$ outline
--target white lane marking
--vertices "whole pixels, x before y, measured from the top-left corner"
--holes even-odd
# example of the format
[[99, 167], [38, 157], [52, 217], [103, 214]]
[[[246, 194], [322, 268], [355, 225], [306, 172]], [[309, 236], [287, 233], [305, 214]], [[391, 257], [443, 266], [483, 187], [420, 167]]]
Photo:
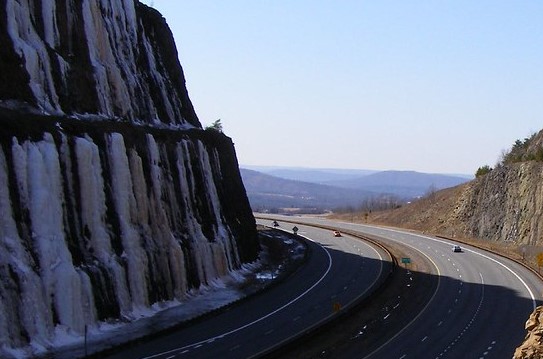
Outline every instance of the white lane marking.
[[[173, 349], [142, 358], [143, 359], [150, 359], [169, 354], [192, 347], [198, 347], [210, 340], [224, 337], [242, 330], [266, 319], [291, 305], [309, 293], [313, 289], [323, 281], [330, 271], [332, 267], [332, 258], [328, 250], [321, 245], [318, 246], [325, 252], [328, 257], [328, 267], [322, 276], [312, 286], [295, 298], [277, 309], [254, 321], [232, 330], [221, 334], [222, 335], [217, 336], [181, 347]], [[373, 286], [382, 273], [382, 267], [376, 280], [368, 288], [362, 295]], [[317, 243], [309, 238], [304, 236], [301, 236], [315, 243]], [[380, 259], [383, 260], [380, 254], [377, 252]]]
[[437, 356], [441, 357], [449, 350], [462, 338], [472, 325], [479, 313], [483, 305], [484, 300], [485, 296], [485, 290], [484, 288], [485, 284], [484, 279], [482, 273], [479, 273], [481, 284], [481, 289], [482, 287], [480, 300], [477, 308], [471, 319], [461, 332], [452, 343]]
[[439, 268], [432, 258], [431, 258], [423, 252], [413, 246], [409, 245], [405, 243], [403, 244], [407, 246], [418, 252], [422, 255], [426, 257], [429, 261], [435, 267], [437, 274], [437, 279], [438, 283], [437, 284], [436, 289], [422, 310], [401, 330], [386, 342], [363, 358], [368, 358], [372, 356], [393, 341], [397, 337], [399, 336], [413, 324], [428, 308], [433, 301], [436, 296], [440, 286], [441, 282], [441, 272]]
[[[515, 276], [522, 284], [525, 288], [529, 294], [532, 300], [533, 309], [535, 309], [537, 305], [535, 297], [532, 291], [525, 281], [513, 270], [509, 267], [503, 263], [480, 252], [468, 248], [464, 248], [464, 251], [470, 252], [474, 254], [478, 255], [491, 261], [501, 266], [507, 270]], [[399, 230], [391, 229], [390, 228], [386, 230], [392, 232], [401, 233], [405, 235], [410, 235], [415, 236], [433, 241], [447, 245], [450, 245], [450, 241], [441, 240], [439, 239], [430, 237], [423, 235], [411, 233]], [[373, 228], [375, 227], [364, 225], [358, 225], [361, 226], [365, 226], [368, 228]]]
[[426, 337], [422, 338], [421, 342], [423, 342], [427, 340], [428, 338], [428, 336], [424, 336]]

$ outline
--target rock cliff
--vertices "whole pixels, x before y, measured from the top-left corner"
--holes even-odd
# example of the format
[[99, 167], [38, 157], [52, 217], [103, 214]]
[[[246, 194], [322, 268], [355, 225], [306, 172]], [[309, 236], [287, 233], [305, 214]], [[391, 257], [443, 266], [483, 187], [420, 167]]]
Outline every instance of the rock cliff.
[[258, 248], [255, 222], [242, 184], [232, 140], [219, 132], [202, 129], [189, 98], [174, 42], [165, 21], [158, 12], [133, 0], [0, 0], [0, 232], [0, 347], [1, 351], [29, 347], [42, 351], [51, 346], [58, 331], [78, 335], [101, 321], [113, 319], [131, 320], [140, 312], [159, 302], [184, 299], [191, 290], [213, 283], [257, 258]]
[[133, 0], [92, 0], [86, 1], [64, 0], [0, 0], [0, 47], [2, 51], [2, 66], [0, 74], [0, 99], [7, 105], [30, 109], [36, 109], [43, 113], [59, 115], [86, 114], [98, 115], [110, 119], [116, 118], [138, 123], [184, 127], [200, 127], [199, 122], [186, 92], [184, 75], [177, 58], [177, 50], [171, 33], [164, 18], [155, 10]]
[[514, 161], [505, 161], [488, 173], [468, 183], [449, 189], [432, 193], [421, 200], [390, 212], [378, 213], [371, 217], [373, 221], [437, 233], [453, 237], [462, 237], [475, 238], [487, 241], [510, 242], [520, 245], [543, 246], [543, 161], [532, 159], [543, 147], [543, 130], [525, 142], [524, 154]]
[[[543, 130], [522, 141], [516, 141], [510, 152], [506, 153], [500, 164], [489, 172], [466, 184], [433, 193], [421, 200], [393, 211], [379, 213], [371, 216], [371, 220], [377, 223], [400, 226], [456, 238], [468, 238], [512, 244], [514, 248], [524, 248], [524, 254], [532, 257], [543, 248]], [[542, 313], [543, 307], [538, 307], [526, 323], [527, 335], [525, 341], [516, 351], [515, 358], [522, 359], [543, 358], [543, 346], [541, 340], [543, 336]]]
[[543, 163], [535, 161], [528, 161], [498, 167], [485, 175], [466, 186], [452, 211], [452, 222], [460, 225], [465, 235], [487, 240], [502, 241], [511, 241], [517, 244], [540, 245], [543, 237]]
[[532, 313], [526, 323], [525, 327], [528, 332], [523, 343], [516, 349], [513, 358], [516, 359], [539, 359], [543, 357], [543, 307], [540, 306]]

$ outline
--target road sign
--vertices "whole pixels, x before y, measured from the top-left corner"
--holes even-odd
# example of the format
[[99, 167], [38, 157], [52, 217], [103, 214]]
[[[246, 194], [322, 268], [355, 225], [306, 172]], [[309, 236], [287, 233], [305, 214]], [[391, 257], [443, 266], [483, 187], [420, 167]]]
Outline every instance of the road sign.
[[408, 257], [402, 257], [401, 259], [401, 263], [405, 264], [409, 264], [411, 263], [411, 259]]

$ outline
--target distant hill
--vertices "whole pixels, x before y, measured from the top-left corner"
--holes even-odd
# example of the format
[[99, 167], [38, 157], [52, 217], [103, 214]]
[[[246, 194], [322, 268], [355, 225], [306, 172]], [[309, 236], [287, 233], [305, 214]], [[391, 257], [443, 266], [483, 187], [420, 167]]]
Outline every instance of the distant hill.
[[291, 167], [254, 166], [242, 166], [241, 167], [256, 171], [277, 177], [293, 180], [314, 183], [325, 184], [326, 182], [346, 180], [359, 178], [377, 172], [373, 170], [355, 169], [327, 169], [313, 168]]
[[252, 170], [241, 168], [240, 171], [249, 199], [251, 206], [254, 211], [280, 211], [284, 212], [289, 210], [307, 213], [312, 212], [322, 213], [340, 207], [359, 207], [369, 201], [375, 202], [386, 201], [388, 203], [392, 200], [386, 196], [382, 196], [369, 191], [358, 189], [341, 188], [332, 186], [286, 179], [273, 176]]
[[361, 189], [377, 193], [387, 193], [396, 195], [405, 198], [416, 198], [437, 190], [456, 186], [460, 184], [468, 182], [469, 178], [463, 177], [439, 174], [431, 174], [412, 171], [382, 171], [358, 178], [343, 180], [327, 181], [326, 184], [342, 188]]
[[488, 172], [465, 184], [449, 189], [438, 191], [432, 195], [392, 211], [374, 212], [369, 220], [376, 223], [409, 228], [452, 237], [476, 238], [491, 242], [501, 242], [523, 246], [528, 257], [540, 253], [543, 243], [543, 130], [523, 140], [517, 140], [508, 152], [503, 155], [502, 162]]
[[250, 170], [275, 177], [291, 180], [330, 186], [337, 188], [360, 190], [376, 195], [389, 194], [408, 200], [420, 197], [430, 192], [459, 185], [473, 179], [473, 176], [464, 175], [431, 174], [412, 171], [379, 171], [359, 169], [333, 169], [286, 167], [256, 166], [248, 166]]

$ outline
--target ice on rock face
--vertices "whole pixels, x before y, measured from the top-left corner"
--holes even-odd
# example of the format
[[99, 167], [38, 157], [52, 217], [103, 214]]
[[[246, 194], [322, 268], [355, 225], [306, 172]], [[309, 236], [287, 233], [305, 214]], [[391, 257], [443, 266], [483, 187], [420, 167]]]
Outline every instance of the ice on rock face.
[[[164, 58], [164, 54], [175, 54], [169, 50], [160, 48], [174, 43], [168, 28], [162, 22], [162, 18], [150, 13], [133, 0], [104, 0], [66, 1], [60, 5], [55, 0], [6, 0], [4, 6], [7, 13], [5, 28], [11, 40], [11, 46], [21, 62], [14, 66], [24, 68], [20, 82], [27, 82], [28, 91], [23, 92], [32, 98], [20, 99], [46, 114], [68, 114], [73, 115], [90, 113], [107, 117], [128, 119], [134, 123], [142, 122], [148, 125], [164, 126], [201, 127], [188, 99], [180, 65], [176, 64], [177, 58]], [[0, 71], [11, 71], [10, 64], [0, 65]], [[147, 33], [147, 21], [151, 21], [153, 30]], [[74, 97], [72, 90], [78, 90]]]
[[75, 143], [75, 152], [77, 160], [80, 195], [78, 200], [80, 204], [80, 214], [85, 235], [89, 237], [93, 250], [93, 254], [103, 262], [107, 262], [112, 253], [109, 235], [106, 230], [105, 219], [106, 208], [103, 177], [98, 148], [90, 139], [80, 138], [76, 138]]
[[[15, 221], [13, 217], [9, 195], [9, 182], [7, 176], [7, 166], [4, 154], [0, 147], [0, 238], [3, 238], [0, 242], [0, 291], [4, 294], [0, 296], [0, 346], [11, 345], [19, 346], [24, 345], [26, 339], [21, 336], [23, 327], [29, 336], [38, 342], [46, 342], [51, 332], [52, 326], [52, 317], [48, 308], [44, 305], [44, 301], [40, 278], [33, 270], [34, 265], [31, 257], [22, 244], [18, 234]], [[10, 282], [8, 278], [15, 275], [19, 284], [18, 292], [13, 289], [18, 287], [16, 285], [9, 289], [4, 286]], [[11, 276], [6, 272], [11, 270]]]
[[[29, 339], [37, 346], [50, 347], [56, 332], [82, 335], [86, 326], [96, 326], [101, 319], [118, 318], [132, 319], [149, 310], [158, 302], [186, 299], [187, 293], [202, 286], [216, 286], [222, 277], [239, 268], [241, 263], [230, 227], [225, 221], [221, 206], [221, 174], [219, 153], [199, 140], [185, 138], [175, 142], [158, 140], [151, 134], [144, 135], [144, 142], [127, 146], [123, 134], [112, 132], [99, 139], [94, 135], [73, 136], [44, 134], [42, 140], [26, 140], [12, 139], [9, 158], [0, 148], [0, 321], [0, 345], [23, 347]], [[11, 210], [15, 205], [18, 214]]]
[[[123, 247], [126, 257], [127, 263], [128, 281], [132, 304], [137, 307], [148, 306], [148, 284], [149, 278], [148, 269], [148, 261], [140, 235], [135, 227], [138, 222], [134, 217], [137, 213], [135, 209], [136, 203], [133, 191], [132, 177], [144, 180], [144, 173], [141, 167], [135, 169], [136, 173], [132, 174], [130, 169], [123, 138], [120, 134], [113, 134], [109, 136], [108, 151], [112, 181], [111, 183], [114, 195], [114, 204], [119, 221]], [[143, 187], [141, 195], [146, 195]]]
[[[33, 349], [46, 350], [56, 343], [60, 334], [81, 338], [86, 328], [97, 328], [106, 320], [132, 320], [155, 309], [158, 303], [185, 301], [201, 287], [220, 286], [221, 279], [241, 267], [236, 235], [249, 233], [246, 261], [256, 258], [256, 231], [247, 230], [242, 222], [252, 225], [249, 205], [223, 209], [222, 204], [230, 200], [230, 192], [239, 193], [234, 180], [224, 184], [220, 163], [231, 163], [230, 141], [224, 137], [215, 137], [202, 130], [186, 91], [183, 72], [177, 60], [173, 38], [164, 20], [158, 13], [133, 0], [5, 0], [3, 4], [5, 21], [0, 26], [7, 34], [5, 41], [11, 61], [0, 61], [0, 72], [12, 74], [12, 81], [18, 81], [12, 98], [1, 98], [0, 105], [12, 111], [21, 111], [13, 136], [0, 138], [0, 357], [6, 348], [34, 354]], [[231, 221], [226, 218], [246, 218], [242, 221]], [[225, 156], [214, 147], [225, 149]]]
[[61, 180], [60, 164], [55, 144], [50, 134], [45, 134], [44, 140], [37, 143], [26, 142], [23, 146], [27, 152], [28, 163], [33, 164], [28, 167], [28, 187], [29, 209], [33, 240], [37, 249], [42, 279], [46, 296], [46, 304], [49, 300], [57, 315], [59, 323], [68, 326], [77, 332], [82, 333], [84, 328], [85, 322], [80, 310], [81, 297], [82, 293], [80, 278], [73, 265], [72, 258], [64, 237], [63, 218], [63, 194]]
[[[23, 0], [19, 1], [11, 0], [7, 0], [5, 7], [8, 16], [6, 16], [8, 33], [13, 41], [13, 49], [25, 60], [23, 61], [30, 78], [29, 86], [34, 95], [38, 107], [47, 112], [60, 112], [59, 99], [54, 84], [53, 73], [50, 59], [47, 51], [47, 47], [33, 25], [35, 19], [35, 15], [31, 13], [32, 6], [30, 0]], [[50, 21], [46, 21], [45, 25], [47, 29], [46, 36], [49, 40], [53, 40], [55, 31], [54, 26]], [[43, 2], [44, 11], [50, 14], [54, 9], [53, 1], [49, 0]], [[48, 16], [46, 20], [52, 19]], [[45, 10], [49, 7], [49, 11]]]

